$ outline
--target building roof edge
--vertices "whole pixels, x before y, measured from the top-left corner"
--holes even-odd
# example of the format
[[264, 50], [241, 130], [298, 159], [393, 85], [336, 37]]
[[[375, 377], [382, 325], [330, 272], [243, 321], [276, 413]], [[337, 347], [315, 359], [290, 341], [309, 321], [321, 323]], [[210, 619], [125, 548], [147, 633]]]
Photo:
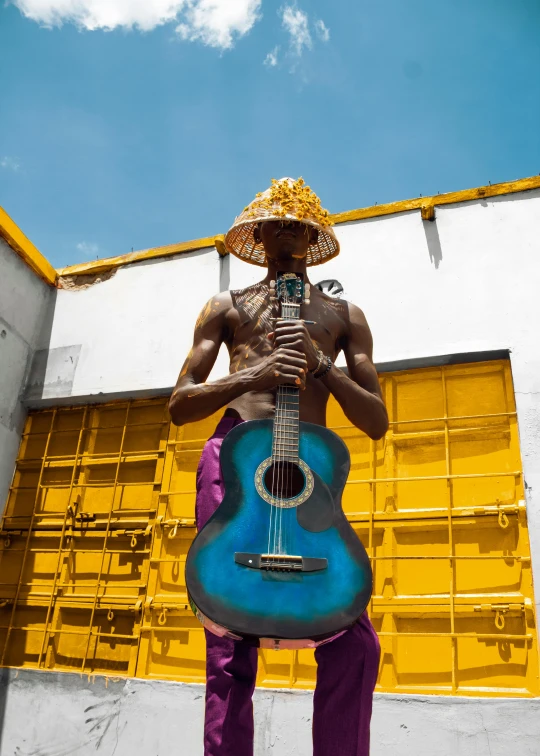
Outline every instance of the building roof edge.
[[11, 248], [33, 271], [38, 277], [51, 286], [55, 286], [57, 279], [57, 273], [50, 263], [39, 251], [30, 240], [26, 237], [22, 231], [2, 207], [0, 207], [0, 237], [4, 239]]
[[[23, 233], [6, 212], [0, 206], [0, 235], [40, 278], [49, 284], [55, 286], [59, 277], [97, 274], [133, 263], [215, 247], [220, 255], [227, 255], [223, 242], [223, 235], [219, 235], [142, 250], [122, 255], [68, 266], [55, 270], [49, 262]], [[540, 188], [540, 175], [511, 181], [436, 195], [404, 200], [337, 213], [330, 215], [334, 225], [420, 209], [423, 219], [433, 219], [435, 207], [465, 202], [531, 190]]]

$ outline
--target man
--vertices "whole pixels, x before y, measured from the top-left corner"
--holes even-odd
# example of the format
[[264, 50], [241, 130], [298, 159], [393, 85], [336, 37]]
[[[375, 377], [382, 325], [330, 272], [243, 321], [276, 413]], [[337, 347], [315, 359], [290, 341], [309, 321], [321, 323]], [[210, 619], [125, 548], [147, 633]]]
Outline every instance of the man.
[[[317, 196], [300, 180], [281, 179], [260, 195], [238, 217], [224, 240], [228, 251], [249, 262], [268, 268], [264, 280], [243, 290], [220, 293], [205, 305], [196, 324], [193, 346], [185, 362], [170, 402], [171, 419], [178, 425], [200, 420], [226, 406], [225, 413], [213, 436], [205, 445], [197, 473], [196, 519], [200, 530], [222, 500], [223, 494], [218, 451], [227, 432], [240, 422], [273, 417], [277, 385], [294, 383], [303, 389], [300, 402], [300, 420], [326, 425], [326, 403], [331, 392], [351, 422], [375, 440], [384, 436], [389, 423], [372, 361], [372, 337], [362, 310], [344, 301], [330, 298], [312, 286], [310, 303], [302, 306], [302, 322], [279, 320], [276, 305], [271, 300], [270, 282], [277, 279], [278, 271], [303, 273], [307, 283], [307, 266], [323, 262], [339, 253], [339, 245]], [[331, 642], [319, 646], [315, 652], [318, 668], [314, 699], [313, 756], [366, 756], [369, 752], [369, 725], [380, 652], [378, 639], [365, 613], [352, 628]], [[253, 714], [251, 701], [257, 670], [257, 649], [245, 642], [216, 637], [207, 631], [207, 681], [204, 756], [251, 756], [253, 752]], [[222, 342], [226, 344], [230, 355], [230, 375], [206, 384]], [[348, 367], [348, 376], [332, 364], [342, 350]]]

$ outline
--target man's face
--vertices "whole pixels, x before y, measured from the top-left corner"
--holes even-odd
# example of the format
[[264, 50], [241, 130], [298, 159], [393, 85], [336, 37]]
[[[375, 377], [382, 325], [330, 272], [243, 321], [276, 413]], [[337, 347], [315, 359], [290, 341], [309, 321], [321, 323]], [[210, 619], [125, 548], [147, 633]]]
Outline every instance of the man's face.
[[281, 220], [273, 220], [259, 223], [254, 230], [254, 238], [256, 242], [262, 242], [268, 258], [277, 262], [293, 259], [305, 259], [310, 244], [316, 242], [318, 237], [318, 230], [299, 221]]

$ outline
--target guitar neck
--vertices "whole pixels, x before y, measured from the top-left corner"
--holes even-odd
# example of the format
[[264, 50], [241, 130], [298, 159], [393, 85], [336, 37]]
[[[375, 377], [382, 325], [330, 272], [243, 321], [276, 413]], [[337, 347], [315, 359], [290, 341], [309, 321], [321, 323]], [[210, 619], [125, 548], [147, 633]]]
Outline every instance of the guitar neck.
[[[273, 441], [272, 458], [278, 461], [298, 462], [299, 428], [299, 389], [290, 383], [278, 387], [276, 394], [276, 403], [273, 430]], [[281, 304], [281, 318], [294, 321], [300, 319], [300, 304]]]

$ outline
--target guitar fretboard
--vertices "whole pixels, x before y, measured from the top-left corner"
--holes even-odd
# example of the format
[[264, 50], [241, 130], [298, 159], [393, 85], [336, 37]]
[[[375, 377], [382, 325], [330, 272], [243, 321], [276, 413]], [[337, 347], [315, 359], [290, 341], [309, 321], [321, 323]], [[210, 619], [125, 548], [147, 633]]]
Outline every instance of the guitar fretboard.
[[[281, 461], [298, 462], [299, 428], [299, 390], [295, 385], [286, 384], [278, 387], [276, 394], [276, 404], [273, 428], [273, 443], [272, 456], [274, 460]], [[281, 317], [290, 320], [298, 320], [300, 313], [300, 304], [281, 304]]]

